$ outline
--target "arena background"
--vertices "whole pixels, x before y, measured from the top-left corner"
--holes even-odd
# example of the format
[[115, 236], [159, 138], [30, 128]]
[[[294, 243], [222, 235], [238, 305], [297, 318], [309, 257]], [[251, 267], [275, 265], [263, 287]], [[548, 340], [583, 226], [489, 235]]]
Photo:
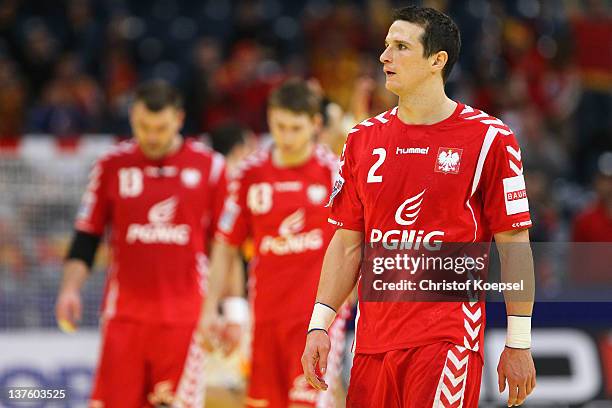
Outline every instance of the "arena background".
[[[270, 90], [290, 76], [308, 77], [326, 98], [326, 126], [319, 138], [338, 151], [350, 126], [395, 105], [396, 99], [386, 91], [378, 59], [393, 7], [409, 3], [385, 0], [355, 1], [298, 0], [186, 1], [157, 0], [143, 1], [111, 0], [36, 1], [2, 0], [0, 4], [0, 391], [14, 385], [69, 389], [70, 402], [37, 406], [85, 406], [97, 353], [97, 322], [107, 255], [105, 247], [98, 255], [96, 270], [84, 290], [85, 312], [80, 331], [70, 336], [56, 329], [53, 312], [63, 259], [77, 207], [91, 164], [115, 140], [129, 136], [127, 110], [137, 83], [150, 78], [163, 77], [183, 89], [188, 114], [184, 135], [201, 138], [229, 123], [240, 124], [262, 139], [265, 134], [265, 101]], [[536, 258], [536, 275], [542, 295], [534, 310], [534, 356], [539, 376], [537, 389], [525, 406], [570, 407], [612, 407], [612, 304], [609, 290], [612, 286], [612, 244], [600, 244], [594, 256], [578, 251], [578, 266], [568, 267], [571, 242], [612, 242], [612, 20], [610, 0], [577, 0], [442, 0], [423, 3], [448, 12], [460, 26], [463, 42], [461, 55], [447, 86], [449, 95], [502, 119], [515, 131], [522, 147], [533, 222], [532, 240], [551, 250], [546, 258]], [[490, 302], [481, 407], [505, 406], [496, 389], [496, 363], [503, 344], [505, 323], [503, 303]], [[229, 361], [218, 360], [209, 381], [237, 400], [248, 353], [246, 349]], [[592, 257], [605, 259], [593, 271], [580, 267]]]

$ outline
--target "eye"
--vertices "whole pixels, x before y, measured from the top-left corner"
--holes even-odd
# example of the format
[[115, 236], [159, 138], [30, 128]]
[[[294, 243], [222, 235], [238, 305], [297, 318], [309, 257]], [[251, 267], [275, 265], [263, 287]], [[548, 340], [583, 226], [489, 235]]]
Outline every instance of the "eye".
[[407, 49], [406, 45], [405, 45], [401, 43], [399, 43], [397, 47], [398, 47], [399, 50], [403, 50]]

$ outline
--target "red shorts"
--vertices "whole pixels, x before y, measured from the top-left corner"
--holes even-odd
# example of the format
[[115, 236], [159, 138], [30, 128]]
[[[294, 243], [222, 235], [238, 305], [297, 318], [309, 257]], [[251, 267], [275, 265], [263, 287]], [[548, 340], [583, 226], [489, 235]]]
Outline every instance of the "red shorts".
[[369, 408], [373, 407], [398, 408], [452, 407], [477, 408], [479, 396], [483, 363], [479, 354], [457, 345], [444, 342], [408, 349], [391, 351], [380, 354], [355, 354], [347, 399], [347, 408]]
[[90, 408], [137, 408], [154, 406], [163, 403], [168, 404], [172, 402], [178, 407], [202, 407], [204, 400], [204, 354], [193, 338], [194, 325], [168, 325], [111, 319], [102, 324], [102, 334], [101, 351], [90, 404]]
[[323, 407], [335, 406], [333, 402], [335, 397], [336, 387], [340, 385], [340, 375], [345, 335], [345, 322], [347, 310], [343, 309], [330, 328], [329, 333], [331, 344], [331, 349], [328, 360], [328, 367], [325, 377], [326, 383], [330, 386], [326, 392], [318, 392], [308, 384], [303, 373], [301, 359], [304, 349], [309, 320], [302, 320], [290, 322], [268, 322], [255, 324], [253, 336], [251, 363], [251, 373], [245, 407], [287, 408], [291, 403]]

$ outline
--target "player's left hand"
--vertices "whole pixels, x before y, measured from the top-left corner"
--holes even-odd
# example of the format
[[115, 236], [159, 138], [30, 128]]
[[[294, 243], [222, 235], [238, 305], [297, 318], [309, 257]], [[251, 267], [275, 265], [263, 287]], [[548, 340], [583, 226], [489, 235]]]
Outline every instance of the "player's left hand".
[[328, 357], [331, 347], [331, 343], [328, 334], [321, 330], [314, 330], [307, 334], [305, 348], [301, 360], [306, 380], [317, 390], [327, 390], [328, 386], [323, 378], [326, 371]]
[[505, 347], [501, 355], [497, 369], [498, 377], [499, 392], [502, 393], [505, 389], [507, 382], [509, 394], [507, 405], [509, 407], [521, 405], [536, 386], [536, 373], [534, 363], [529, 349], [516, 349]]
[[238, 323], [226, 322], [222, 330], [221, 337], [222, 342], [221, 347], [223, 352], [226, 356], [231, 354], [239, 347], [242, 336], [243, 330], [243, 325]]

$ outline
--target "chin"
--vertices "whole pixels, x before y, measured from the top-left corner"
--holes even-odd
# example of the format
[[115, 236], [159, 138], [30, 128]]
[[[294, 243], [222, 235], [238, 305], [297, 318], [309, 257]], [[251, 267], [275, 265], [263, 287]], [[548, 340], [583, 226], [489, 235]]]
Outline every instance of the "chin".
[[400, 88], [397, 84], [391, 83], [388, 81], [386, 81], [385, 84], [385, 88], [389, 91], [396, 95], [399, 95], [399, 88]]

